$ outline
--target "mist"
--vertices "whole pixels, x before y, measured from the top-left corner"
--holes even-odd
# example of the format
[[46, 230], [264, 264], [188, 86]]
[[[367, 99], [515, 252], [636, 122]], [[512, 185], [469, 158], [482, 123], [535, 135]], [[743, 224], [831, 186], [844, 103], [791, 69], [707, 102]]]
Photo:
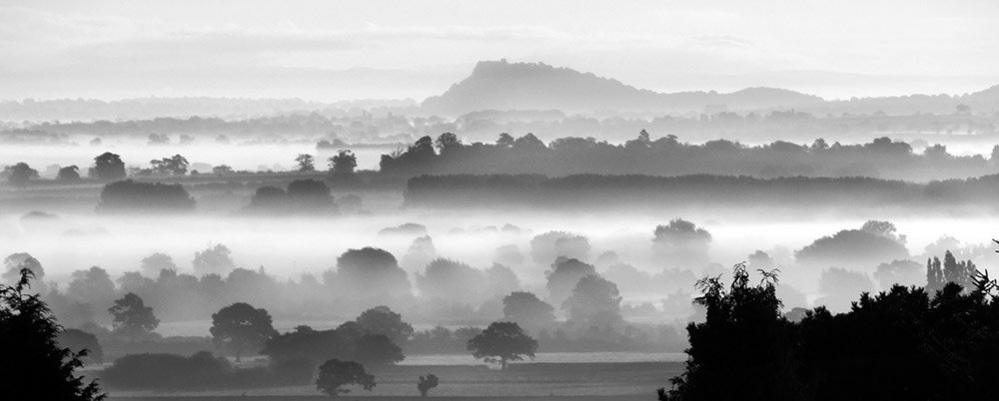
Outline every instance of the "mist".
[[169, 5], [90, 1], [0, 5], [0, 99], [0, 357], [0, 398], [25, 400], [299, 399], [305, 397], [478, 398], [484, 401], [581, 400], [723, 400], [993, 399], [999, 371], [999, 284], [989, 271], [999, 260], [999, 60], [995, 4], [894, 1], [781, 4], [762, 1], [586, 3], [559, 0], [490, 2], [411, 1], [173, 2]]

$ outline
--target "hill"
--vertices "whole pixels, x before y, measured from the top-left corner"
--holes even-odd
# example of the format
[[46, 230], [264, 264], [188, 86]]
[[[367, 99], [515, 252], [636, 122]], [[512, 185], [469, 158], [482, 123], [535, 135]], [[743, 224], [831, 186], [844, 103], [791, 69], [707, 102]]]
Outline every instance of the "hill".
[[958, 106], [969, 106], [972, 112], [999, 112], [999, 85], [977, 92], [959, 95], [935, 94], [854, 98], [847, 100], [826, 100], [819, 97], [785, 89], [765, 87], [752, 87], [729, 93], [710, 91], [699, 91], [664, 93], [633, 87], [616, 80], [562, 67], [556, 67], [542, 63], [512, 63], [501, 60], [479, 62], [468, 77], [452, 86], [441, 95], [428, 98], [421, 105], [425, 113], [447, 116], [458, 116], [480, 111], [557, 110], [568, 113], [631, 112], [652, 114], [733, 111], [737, 112], [783, 110], [793, 109], [814, 114], [868, 114], [882, 112], [892, 115], [906, 115], [919, 113], [950, 114], [958, 111]]
[[505, 60], [478, 62], [469, 77], [454, 85], [441, 95], [426, 99], [422, 104], [424, 111], [435, 114], [454, 116], [481, 110], [559, 110], [570, 112], [628, 111], [647, 112], [699, 112], [709, 108], [736, 110], [750, 110], [799, 107], [824, 102], [819, 97], [782, 89], [758, 87], [744, 89], [733, 93], [703, 92], [660, 93], [633, 87], [616, 80], [561, 67], [556, 67], [541, 63], [510, 63]]

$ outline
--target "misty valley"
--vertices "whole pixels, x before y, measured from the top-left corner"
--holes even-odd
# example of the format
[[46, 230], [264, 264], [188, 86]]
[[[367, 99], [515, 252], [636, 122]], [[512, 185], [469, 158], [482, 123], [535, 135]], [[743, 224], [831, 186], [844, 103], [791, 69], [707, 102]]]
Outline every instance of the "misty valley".
[[[452, 133], [424, 137], [381, 157], [381, 164], [365, 170], [346, 146], [330, 151], [325, 170], [315, 159], [324, 152], [299, 153], [296, 145], [273, 145], [288, 161], [284, 170], [238, 171], [220, 164], [196, 172], [183, 154], [159, 158], [143, 167], [107, 152], [46, 177], [26, 163], [6, 167], [2, 199], [5, 281], [15, 283], [22, 268], [34, 272], [29, 291], [39, 294], [66, 330], [57, 340], [71, 349], [89, 349], [81, 372], [98, 379], [117, 399], [154, 394], [313, 394], [313, 375], [326, 360], [352, 360], [379, 379], [372, 395], [409, 395], [416, 390], [414, 376], [444, 378], [438, 395], [471, 396], [486, 391], [525, 396], [589, 396], [578, 375], [600, 375], [603, 395], [648, 395], [663, 386], [663, 376], [680, 374], [690, 344], [685, 334], [687, 324], [704, 324], [707, 310], [698, 286], [705, 277], [726, 277], [734, 265], [754, 281], [771, 280], [783, 315], [799, 321], [817, 306], [842, 314], [861, 294], [890, 290], [894, 285], [926, 286], [935, 267], [951, 278], [996, 262], [992, 236], [995, 187], [991, 157], [919, 154], [906, 142], [882, 138], [856, 145], [800, 145], [778, 141], [766, 146], [748, 146], [722, 140], [700, 145], [679, 142], [673, 137], [656, 138], [643, 129], [636, 138], [619, 145], [568, 137], [547, 144], [528, 135], [516, 138], [503, 134], [495, 144], [466, 143]], [[508, 361], [477, 352], [470, 343], [499, 322], [512, 322], [530, 343]], [[263, 325], [251, 338], [225, 337], [220, 314], [245, 308], [244, 325]], [[850, 165], [861, 165], [906, 179], [831, 175]], [[982, 172], [982, 177], [925, 181], [918, 177], [952, 171]], [[773, 172], [804, 166], [815, 175], [781, 175]]]
[[999, 59], [990, 54], [999, 7], [988, 2], [905, 4], [880, 0], [855, 5], [651, 2], [439, 2], [214, 1], [129, 4], [101, 0], [31, 4], [0, 1], [0, 55], [0, 95], [0, 400], [117, 401], [372, 399], [399, 401], [432, 398], [490, 401], [798, 401], [994, 399], [999, 372], [999, 151]]

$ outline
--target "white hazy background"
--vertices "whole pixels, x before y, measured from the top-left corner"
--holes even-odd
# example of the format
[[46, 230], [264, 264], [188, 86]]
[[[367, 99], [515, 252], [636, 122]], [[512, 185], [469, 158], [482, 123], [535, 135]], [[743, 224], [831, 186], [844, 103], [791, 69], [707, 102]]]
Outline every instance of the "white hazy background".
[[957, 94], [984, 89], [999, 82], [999, 2], [992, 0], [934, 1], [889, 0], [871, 1], [590, 1], [566, 0], [494, 1], [257, 1], [111, 1], [0, 1], [0, 99], [96, 98], [101, 99], [159, 96], [294, 97], [325, 101], [360, 98], [422, 98], [439, 93], [467, 74], [478, 60], [540, 61], [616, 78], [633, 86], [660, 91], [703, 90], [731, 91], [750, 86], [774, 86], [835, 98], [922, 93]]

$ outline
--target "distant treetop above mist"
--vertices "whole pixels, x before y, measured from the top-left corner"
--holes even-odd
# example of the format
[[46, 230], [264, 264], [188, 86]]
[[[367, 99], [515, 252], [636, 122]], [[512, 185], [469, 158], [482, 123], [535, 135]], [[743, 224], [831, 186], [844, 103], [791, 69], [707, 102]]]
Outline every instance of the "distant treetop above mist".
[[[442, 134], [436, 142], [429, 136], [421, 137], [405, 150], [382, 156], [380, 167], [383, 173], [407, 175], [434, 174], [540, 174], [550, 176], [561, 176], [573, 174], [626, 174], [671, 175], [696, 174], [742, 175], [766, 178], [795, 176], [854, 177], [877, 177], [917, 181], [986, 175], [997, 172], [996, 160], [988, 160], [982, 156], [955, 156], [942, 145], [927, 146], [920, 154], [908, 143], [883, 137], [861, 144], [830, 143], [820, 138], [807, 145], [778, 140], [768, 144], [753, 146], [726, 139], [714, 139], [701, 144], [682, 142], [674, 134], [656, 138], [642, 129], [635, 138], [616, 145], [593, 137], [563, 137], [546, 144], [531, 133], [517, 138], [503, 132], [494, 143], [463, 143], [448, 133]], [[999, 156], [999, 146], [993, 152]], [[494, 184], [501, 185], [498, 178]]]

